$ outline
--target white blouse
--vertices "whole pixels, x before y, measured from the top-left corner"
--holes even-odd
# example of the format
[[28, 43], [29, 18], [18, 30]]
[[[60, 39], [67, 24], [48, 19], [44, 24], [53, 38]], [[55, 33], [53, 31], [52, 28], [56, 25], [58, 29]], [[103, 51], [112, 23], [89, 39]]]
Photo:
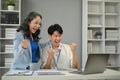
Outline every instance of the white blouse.
[[[70, 46], [66, 44], [63, 44], [61, 43], [58, 49], [59, 50], [54, 51], [54, 56], [52, 60], [52, 66], [50, 66], [54, 69], [68, 69], [72, 68], [72, 64], [73, 60], [72, 52]], [[47, 61], [48, 57], [48, 52], [47, 52], [50, 47], [51, 49], [51, 44], [47, 45], [42, 49], [42, 62], [43, 66], [41, 67], [44, 67]]]

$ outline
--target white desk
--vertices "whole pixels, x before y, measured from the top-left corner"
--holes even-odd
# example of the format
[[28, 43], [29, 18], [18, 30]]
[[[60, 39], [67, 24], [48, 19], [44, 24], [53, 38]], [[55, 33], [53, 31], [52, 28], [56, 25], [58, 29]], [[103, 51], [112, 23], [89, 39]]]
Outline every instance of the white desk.
[[70, 73], [67, 71], [60, 71], [66, 75], [34, 75], [34, 74], [31, 76], [6, 76], [6, 74], [2, 76], [2, 80], [81, 80], [86, 79], [84, 80], [89, 79], [93, 79], [91, 80], [96, 79], [106, 79], [110, 80], [108, 79], [112, 80], [110, 79], [116, 80], [120, 80], [120, 72], [118, 71], [116, 71], [108, 69], [103, 73], [95, 74], [84, 75], [80, 74], [76, 74]]

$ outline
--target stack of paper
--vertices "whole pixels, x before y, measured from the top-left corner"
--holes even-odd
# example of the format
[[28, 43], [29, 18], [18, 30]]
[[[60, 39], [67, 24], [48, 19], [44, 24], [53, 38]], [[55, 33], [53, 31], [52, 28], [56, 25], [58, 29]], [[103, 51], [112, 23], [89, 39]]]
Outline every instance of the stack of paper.
[[36, 70], [38, 71], [34, 71], [33, 75], [63, 75], [65, 74], [60, 71], [54, 70]]
[[92, 53], [92, 43], [90, 41], [88, 44], [87, 51], [88, 53]]
[[13, 45], [5, 45], [5, 52], [12, 53], [13, 51]]
[[16, 28], [5, 28], [5, 38], [14, 38], [15, 32], [16, 32]]
[[87, 35], [88, 39], [92, 39], [93, 37], [91, 28], [90, 31], [89, 29]]
[[105, 52], [108, 53], [115, 53], [116, 51], [116, 49], [114, 45], [106, 45], [105, 48]]
[[118, 39], [118, 30], [106, 30], [106, 39]]
[[25, 70], [11, 70], [7, 72], [6, 75], [9, 76], [31, 76], [33, 73], [33, 71]]
[[13, 60], [13, 58], [5, 58], [5, 67], [10, 67]]

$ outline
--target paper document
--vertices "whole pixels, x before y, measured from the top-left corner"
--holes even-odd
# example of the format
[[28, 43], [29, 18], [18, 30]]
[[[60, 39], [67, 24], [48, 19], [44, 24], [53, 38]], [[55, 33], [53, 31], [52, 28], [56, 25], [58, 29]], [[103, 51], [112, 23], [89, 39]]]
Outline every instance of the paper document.
[[56, 71], [52, 70], [54, 71], [50, 70], [37, 70], [39, 71], [34, 71], [34, 73], [32, 74], [37, 75], [63, 75], [65, 74], [59, 71]]
[[33, 71], [25, 70], [11, 70], [7, 72], [6, 75], [9, 76], [31, 76], [33, 73]]

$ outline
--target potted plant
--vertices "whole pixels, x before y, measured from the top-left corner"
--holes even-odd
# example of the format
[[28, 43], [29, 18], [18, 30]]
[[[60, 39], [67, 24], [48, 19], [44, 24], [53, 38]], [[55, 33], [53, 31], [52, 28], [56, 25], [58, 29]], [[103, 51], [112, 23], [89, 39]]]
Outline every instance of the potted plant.
[[14, 0], [7, 0], [8, 11], [9, 10], [14, 10], [15, 4]]
[[102, 37], [102, 33], [103, 32], [99, 31], [95, 33], [95, 38], [97, 39], [101, 39]]

